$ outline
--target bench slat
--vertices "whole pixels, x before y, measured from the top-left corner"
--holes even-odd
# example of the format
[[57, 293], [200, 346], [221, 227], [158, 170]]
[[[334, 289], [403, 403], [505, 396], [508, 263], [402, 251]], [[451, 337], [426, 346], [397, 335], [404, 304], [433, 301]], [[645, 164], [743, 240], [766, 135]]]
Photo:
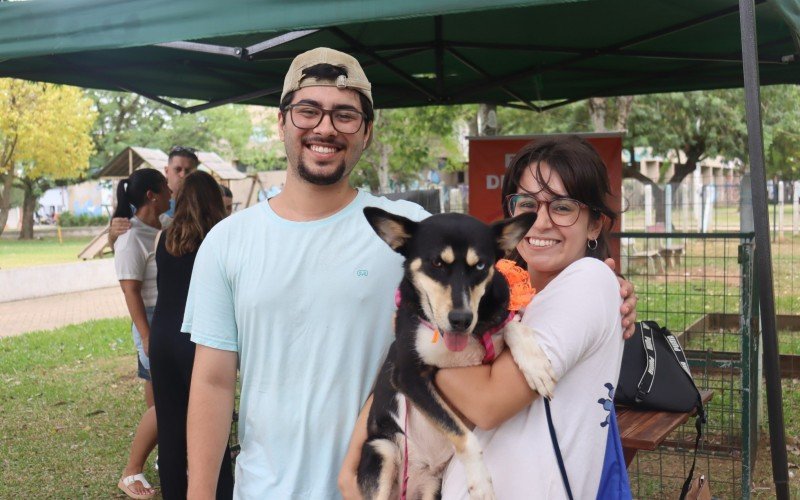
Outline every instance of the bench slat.
[[[671, 412], [639, 409], [629, 407], [617, 406], [617, 420], [622, 444], [624, 448], [655, 450], [666, 438], [672, 431], [687, 421], [694, 412], [690, 413]], [[705, 405], [713, 396], [713, 391], [703, 389], [700, 396]]]

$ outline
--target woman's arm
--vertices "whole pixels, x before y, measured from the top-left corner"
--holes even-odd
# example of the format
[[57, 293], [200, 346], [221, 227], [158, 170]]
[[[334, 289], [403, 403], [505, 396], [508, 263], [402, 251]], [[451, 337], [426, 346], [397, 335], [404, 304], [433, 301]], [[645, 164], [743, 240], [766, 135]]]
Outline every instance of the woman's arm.
[[133, 322], [141, 337], [145, 353], [149, 357], [149, 342], [150, 328], [147, 319], [146, 312], [141, 293], [142, 282], [137, 280], [119, 280], [123, 292], [128, 310]]
[[362, 448], [367, 438], [367, 421], [373, 398], [371, 394], [360, 412], [352, 434], [349, 446], [338, 477], [338, 486], [342, 495], [345, 500], [355, 499], [359, 500], [362, 498], [357, 484], [357, 472], [361, 456]]
[[530, 388], [523, 375], [514, 361], [507, 348], [498, 357], [493, 364], [460, 368], [439, 369], [435, 377], [435, 383], [440, 392], [453, 407], [478, 427], [482, 429], [492, 429], [509, 419], [534, 401], [538, 394]]

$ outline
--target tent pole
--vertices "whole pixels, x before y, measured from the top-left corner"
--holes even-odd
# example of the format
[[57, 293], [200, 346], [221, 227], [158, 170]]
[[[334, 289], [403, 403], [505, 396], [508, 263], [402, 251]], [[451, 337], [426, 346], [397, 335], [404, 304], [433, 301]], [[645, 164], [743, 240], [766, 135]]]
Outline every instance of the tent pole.
[[756, 249], [760, 255], [755, 264], [757, 276], [763, 340], [763, 362], [766, 385], [772, 465], [776, 496], [780, 500], [789, 499], [788, 478], [788, 465], [786, 449], [776, 323], [771, 246], [769, 239], [769, 225], [766, 195], [766, 179], [760, 106], [760, 85], [757, 61], [757, 41], [754, 0], [739, 0], [741, 38], [748, 142]]

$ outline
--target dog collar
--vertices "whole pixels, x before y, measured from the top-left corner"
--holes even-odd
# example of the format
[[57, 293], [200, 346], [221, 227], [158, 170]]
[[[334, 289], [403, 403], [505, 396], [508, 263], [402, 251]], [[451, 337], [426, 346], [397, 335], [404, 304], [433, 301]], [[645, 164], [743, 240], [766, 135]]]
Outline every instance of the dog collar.
[[[505, 320], [500, 324], [488, 330], [482, 335], [481, 340], [485, 350], [485, 355], [481, 364], [490, 364], [496, 357], [492, 336], [504, 328], [510, 322], [516, 318], [516, 311], [510, 311]], [[422, 317], [417, 318], [423, 325], [433, 331], [432, 343], [438, 342], [439, 338], [439, 332], [437, 327]], [[398, 287], [395, 293], [395, 303], [398, 309], [401, 303], [401, 293]]]
[[507, 324], [515, 319], [516, 315], [516, 311], [511, 311], [504, 321], [499, 325], [488, 330], [483, 334], [481, 339], [485, 349], [485, 355], [482, 361], [482, 364], [490, 364], [496, 357], [492, 336], [504, 328]]

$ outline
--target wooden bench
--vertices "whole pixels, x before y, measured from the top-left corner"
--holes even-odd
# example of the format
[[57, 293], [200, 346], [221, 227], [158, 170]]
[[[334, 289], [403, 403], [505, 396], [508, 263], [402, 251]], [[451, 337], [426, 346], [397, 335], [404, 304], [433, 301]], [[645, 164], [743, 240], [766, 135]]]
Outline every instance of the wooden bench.
[[[681, 425], [687, 422], [690, 416], [694, 415], [695, 411], [688, 413], [647, 410], [617, 405], [616, 410], [617, 421], [625, 458], [626, 466], [630, 465], [638, 450], [655, 450], [667, 437], [671, 432]], [[704, 406], [713, 396], [713, 390], [701, 390], [701, 396]]]
[[655, 248], [650, 248], [649, 242], [645, 241], [646, 248], [643, 250], [638, 249], [635, 240], [631, 238], [620, 238], [621, 248], [621, 268], [624, 273], [629, 273], [633, 269], [643, 269], [651, 274], [662, 274], [665, 270], [665, 265], [664, 260], [659, 250]]
[[660, 248], [659, 252], [665, 264], [667, 269], [679, 268], [681, 263], [681, 258], [684, 252], [684, 245], [672, 244]]

